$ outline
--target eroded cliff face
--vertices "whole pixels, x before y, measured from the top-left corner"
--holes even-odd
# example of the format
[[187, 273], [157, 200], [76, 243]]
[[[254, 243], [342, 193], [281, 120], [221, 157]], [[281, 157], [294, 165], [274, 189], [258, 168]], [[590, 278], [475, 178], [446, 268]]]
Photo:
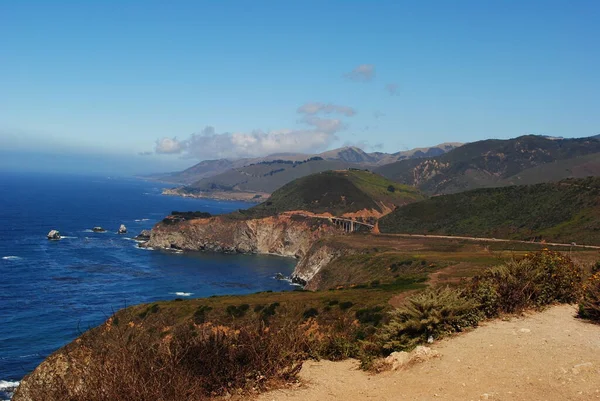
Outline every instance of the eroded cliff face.
[[341, 232], [338, 228], [324, 220], [314, 219], [295, 216], [282, 215], [257, 219], [237, 220], [219, 216], [206, 219], [200, 219], [180, 222], [172, 224], [159, 223], [152, 230], [150, 238], [146, 246], [154, 248], [189, 250], [193, 251], [204, 250], [220, 252], [251, 253], [272, 254], [302, 258], [314, 242], [321, 237]]
[[320, 279], [321, 274], [329, 263], [341, 256], [348, 254], [351, 250], [344, 250], [331, 246], [324, 242], [318, 241], [313, 244], [304, 256], [300, 260], [296, 266], [292, 276], [293, 280], [303, 284], [305, 289], [314, 291], [319, 290], [323, 290], [320, 285]]

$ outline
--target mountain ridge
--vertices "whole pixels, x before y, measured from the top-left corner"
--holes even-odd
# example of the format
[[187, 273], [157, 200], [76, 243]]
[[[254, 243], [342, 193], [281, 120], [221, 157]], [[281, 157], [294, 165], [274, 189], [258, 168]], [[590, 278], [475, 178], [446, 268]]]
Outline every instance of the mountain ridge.
[[419, 157], [436, 156], [462, 145], [458, 142], [446, 142], [441, 144], [428, 147], [422, 147], [393, 153], [375, 152], [367, 152], [356, 146], [346, 146], [314, 154], [292, 153], [277, 153], [261, 157], [252, 158], [204, 160], [182, 171], [169, 173], [148, 175], [145, 178], [177, 184], [189, 185], [202, 179], [212, 177], [226, 172], [231, 169], [239, 169], [259, 163], [278, 160], [298, 162], [319, 156], [325, 160], [372, 166], [385, 164], [396, 161]]
[[[564, 139], [530, 135], [505, 140], [491, 139], [469, 143], [436, 157], [421, 159], [404, 160], [378, 167], [374, 171], [394, 181], [408, 185], [412, 185], [431, 195], [436, 195], [460, 192], [476, 188], [509, 185], [519, 182], [518, 175], [536, 168], [540, 170], [550, 163], [562, 163], [566, 160], [572, 160], [587, 156], [592, 160], [580, 159], [584, 163], [588, 163], [590, 172], [600, 168], [600, 158], [588, 155], [596, 154], [600, 157], [600, 141], [596, 137]], [[581, 176], [565, 173], [548, 176], [542, 171], [538, 178], [530, 181], [534, 183], [567, 178], [582, 178]]]

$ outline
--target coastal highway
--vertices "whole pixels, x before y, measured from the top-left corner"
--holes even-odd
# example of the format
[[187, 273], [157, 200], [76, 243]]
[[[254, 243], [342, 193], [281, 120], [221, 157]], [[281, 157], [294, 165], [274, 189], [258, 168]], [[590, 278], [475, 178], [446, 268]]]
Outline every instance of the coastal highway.
[[600, 250], [600, 246], [588, 245], [583, 245], [572, 243], [565, 243], [537, 242], [518, 240], [473, 237], [457, 236], [434, 235], [412, 234], [395, 234], [380, 234], [382, 235], [397, 236], [401, 237], [426, 238], [455, 239], [489, 242], [509, 242], [529, 244], [534, 244], [552, 246], [558, 246], [575, 248], [596, 249]]

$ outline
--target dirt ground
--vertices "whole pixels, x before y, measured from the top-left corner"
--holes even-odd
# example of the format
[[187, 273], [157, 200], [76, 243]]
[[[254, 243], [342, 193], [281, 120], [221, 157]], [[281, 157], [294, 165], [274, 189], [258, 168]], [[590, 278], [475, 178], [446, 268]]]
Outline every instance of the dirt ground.
[[378, 374], [368, 374], [357, 369], [357, 362], [352, 360], [340, 362], [314, 361], [306, 362], [300, 374], [301, 385], [291, 385], [286, 389], [272, 391], [261, 395], [258, 401], [387, 400], [524, 400], [531, 401], [600, 400], [600, 325], [594, 325], [577, 319], [575, 306], [554, 306], [546, 311], [506, 321], [497, 320], [485, 324], [473, 331], [434, 343], [432, 346], [441, 356], [398, 371], [391, 371]]

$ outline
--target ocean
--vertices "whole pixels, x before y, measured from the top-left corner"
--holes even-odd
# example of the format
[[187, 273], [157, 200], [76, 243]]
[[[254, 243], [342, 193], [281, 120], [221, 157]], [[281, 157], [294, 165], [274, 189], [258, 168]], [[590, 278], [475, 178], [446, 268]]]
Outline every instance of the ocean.
[[[10, 398], [9, 390], [25, 375], [33, 370], [44, 358], [88, 329], [102, 323], [115, 311], [129, 305], [168, 299], [203, 297], [214, 295], [251, 293], [268, 290], [279, 291], [292, 289], [289, 283], [274, 278], [277, 272], [290, 275], [296, 263], [293, 259], [263, 255], [229, 255], [206, 253], [177, 253], [140, 249], [132, 238], [143, 229], [149, 229], [173, 210], [186, 211], [198, 210], [218, 214], [248, 207], [248, 203], [162, 196], [161, 191], [166, 185], [136, 179], [35, 174], [0, 173], [0, 400]], [[45, 236], [52, 229], [58, 229], [64, 237], [59, 241], [48, 241]], [[116, 234], [120, 224], [126, 224], [128, 231], [126, 235]], [[90, 230], [95, 226], [103, 226], [108, 232], [98, 234]]]

